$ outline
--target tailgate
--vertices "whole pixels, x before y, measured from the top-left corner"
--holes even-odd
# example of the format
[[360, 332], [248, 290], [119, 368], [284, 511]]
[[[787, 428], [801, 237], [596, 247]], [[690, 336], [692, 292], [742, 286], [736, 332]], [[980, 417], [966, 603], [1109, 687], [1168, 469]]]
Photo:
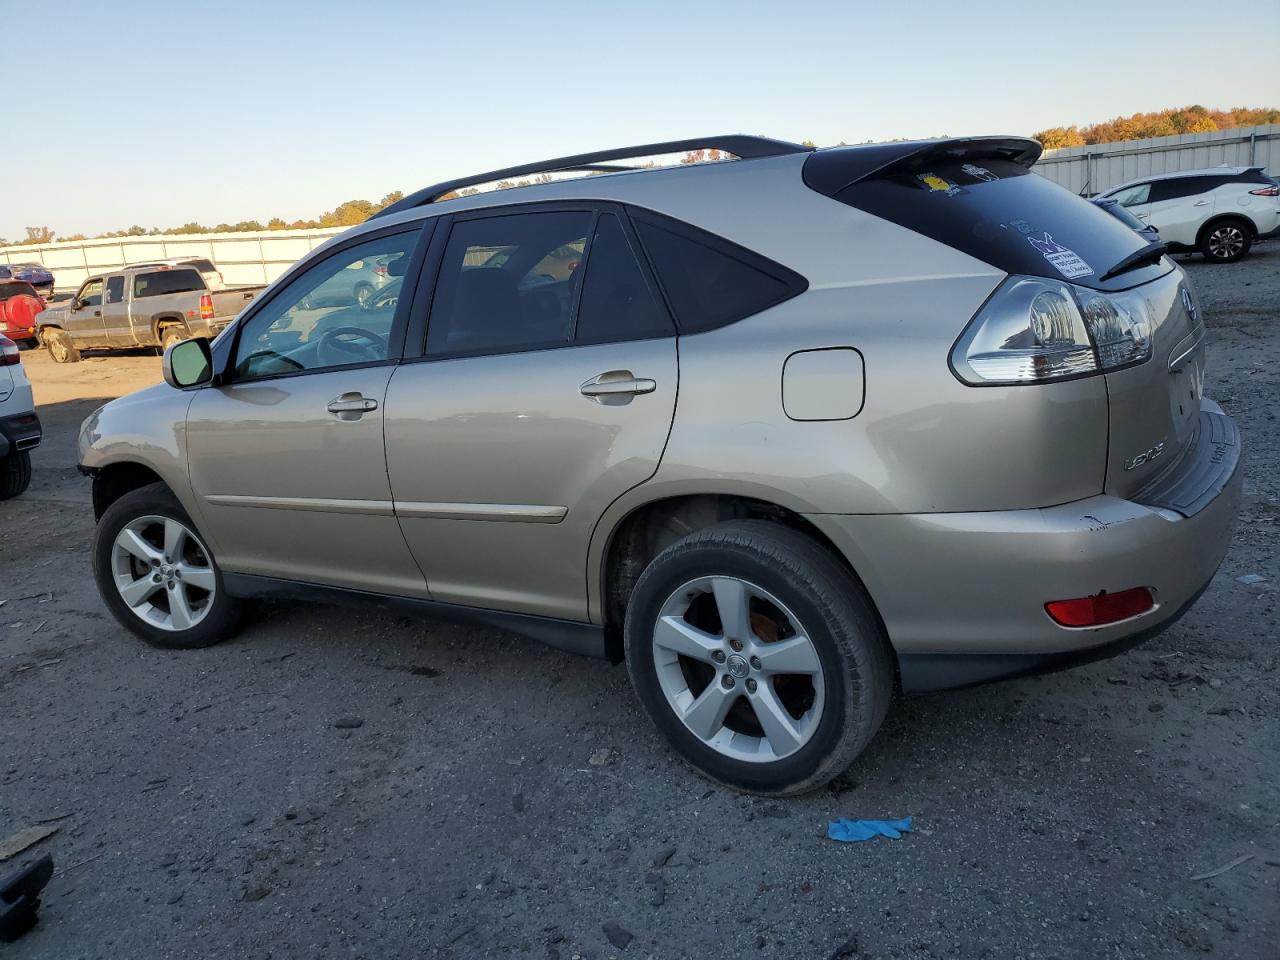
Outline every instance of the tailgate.
[[1193, 444], [1199, 424], [1203, 385], [1205, 329], [1181, 269], [1137, 288], [1151, 311], [1153, 330], [1153, 352], [1147, 363], [1106, 374], [1110, 413], [1110, 436], [1105, 490], [1112, 495], [1128, 498], [1173, 470]]
[[249, 288], [245, 289], [232, 289], [216, 291], [211, 293], [213, 300], [215, 317], [233, 317], [239, 314], [251, 301], [261, 288]]

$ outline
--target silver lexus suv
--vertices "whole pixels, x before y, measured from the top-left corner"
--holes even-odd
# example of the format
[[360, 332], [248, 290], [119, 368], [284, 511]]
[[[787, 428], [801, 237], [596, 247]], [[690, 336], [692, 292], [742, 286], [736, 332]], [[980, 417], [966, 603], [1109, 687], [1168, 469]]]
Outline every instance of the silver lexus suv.
[[[106, 404], [83, 424], [79, 450], [99, 521], [92, 559], [103, 598], [122, 624], [153, 645], [188, 648], [217, 643], [236, 628], [243, 598], [273, 594], [372, 601], [485, 622], [576, 652], [625, 662], [639, 701], [676, 750], [706, 776], [745, 791], [782, 796], [812, 789], [842, 772], [875, 735], [894, 692], [957, 687], [1111, 655], [1174, 623], [1210, 581], [1228, 545], [1240, 493], [1240, 437], [1231, 419], [1202, 394], [1205, 330], [1183, 270], [1107, 213], [1029, 171], [1041, 147], [1021, 138], [958, 139], [813, 150], [764, 138], [728, 136], [605, 151], [468, 177], [421, 190], [317, 249], [268, 288], [214, 342], [187, 340], [166, 352], [164, 383]], [[361, 306], [326, 306], [313, 295], [354, 263], [385, 263], [392, 293]], [[705, 147], [733, 155], [723, 162], [640, 169], [624, 161]], [[465, 187], [552, 171], [600, 174], [476, 194]]]

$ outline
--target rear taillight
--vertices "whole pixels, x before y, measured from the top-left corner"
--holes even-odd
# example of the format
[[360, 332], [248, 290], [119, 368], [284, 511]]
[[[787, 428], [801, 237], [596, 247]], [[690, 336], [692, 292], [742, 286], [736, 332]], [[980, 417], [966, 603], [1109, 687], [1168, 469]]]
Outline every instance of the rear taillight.
[[1280, 197], [1280, 185], [1273, 185], [1273, 186], [1256, 189], [1249, 191], [1250, 195], [1266, 197]]
[[1114, 593], [1102, 593], [1089, 597], [1049, 602], [1045, 604], [1046, 611], [1054, 621], [1063, 626], [1072, 627], [1094, 627], [1122, 621], [1149, 611], [1155, 607], [1154, 595], [1147, 587], [1138, 587]]
[[19, 349], [16, 343], [10, 339], [4, 336], [0, 336], [0, 365], [17, 365], [21, 363], [21, 359]]
[[201, 295], [199, 305], [200, 317], [204, 320], [211, 320], [214, 316], [214, 309], [212, 296], [206, 293]]
[[1128, 293], [1106, 294], [1065, 283], [1035, 277], [1011, 277], [1000, 287], [966, 329], [953, 348], [950, 361], [957, 376], [969, 385], [1013, 385], [1054, 381], [1109, 371], [1143, 362], [1151, 356], [1151, 317], [1144, 297]]

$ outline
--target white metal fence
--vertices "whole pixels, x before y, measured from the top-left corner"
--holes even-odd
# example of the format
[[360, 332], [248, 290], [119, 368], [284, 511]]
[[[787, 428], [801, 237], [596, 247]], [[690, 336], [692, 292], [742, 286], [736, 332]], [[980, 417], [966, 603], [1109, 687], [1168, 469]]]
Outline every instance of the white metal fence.
[[1280, 124], [1259, 126], [1068, 148], [1047, 151], [1033, 170], [1078, 194], [1093, 196], [1123, 182], [1152, 174], [1221, 166], [1264, 166], [1273, 177], [1280, 171]]
[[345, 228], [323, 228], [319, 229], [110, 238], [0, 248], [0, 263], [42, 262], [54, 275], [56, 290], [73, 292], [87, 277], [116, 269], [126, 265], [180, 257], [207, 257], [213, 261], [231, 286], [267, 283], [273, 280], [304, 255]]

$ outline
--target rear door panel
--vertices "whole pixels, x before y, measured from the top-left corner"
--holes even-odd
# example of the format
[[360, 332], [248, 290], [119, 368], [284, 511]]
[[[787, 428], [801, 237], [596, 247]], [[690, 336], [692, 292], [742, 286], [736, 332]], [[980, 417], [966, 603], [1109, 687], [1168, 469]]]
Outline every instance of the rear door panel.
[[[635, 342], [570, 347], [525, 353], [404, 364], [393, 376], [387, 395], [386, 438], [388, 472], [401, 526], [435, 600], [586, 621], [587, 601], [583, 562], [596, 521], [616, 498], [653, 475], [661, 458], [674, 413], [677, 382], [676, 341], [674, 337]], [[656, 382], [655, 390], [616, 405], [597, 402], [579, 392], [583, 383], [605, 372], [624, 370]]]

